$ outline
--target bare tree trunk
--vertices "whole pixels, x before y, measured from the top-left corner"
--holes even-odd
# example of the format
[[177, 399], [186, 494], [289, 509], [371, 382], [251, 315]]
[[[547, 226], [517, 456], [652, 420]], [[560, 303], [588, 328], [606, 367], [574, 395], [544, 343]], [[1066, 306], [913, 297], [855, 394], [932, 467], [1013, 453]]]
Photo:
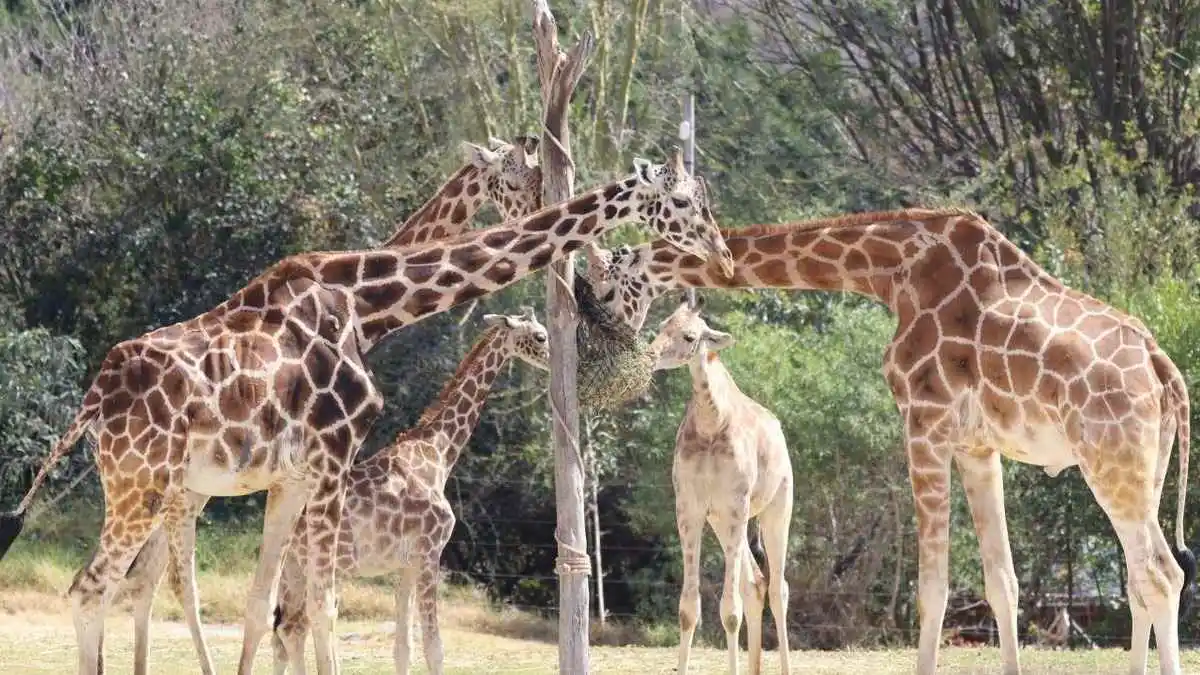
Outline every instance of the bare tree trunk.
[[590, 485], [590, 501], [589, 506], [592, 518], [593, 538], [595, 565], [597, 608], [597, 614], [599, 621], [602, 626], [606, 625], [607, 617], [603, 568], [602, 563], [602, 532], [600, 522], [598, 498], [600, 479], [595, 450], [592, 441], [595, 425], [592, 421], [585, 425], [587, 432], [584, 440], [588, 463], [588, 469]]
[[[559, 576], [559, 671], [561, 675], [586, 675], [589, 671], [588, 643], [589, 631], [589, 595], [587, 577], [590, 573], [590, 561], [587, 555], [584, 504], [584, 467], [579, 442], [576, 333], [577, 319], [573, 310], [574, 255], [568, 255], [565, 260], [552, 265], [546, 276], [548, 325], [550, 330], [552, 439], [554, 444], [558, 550], [555, 573]], [[570, 99], [594, 50], [594, 39], [588, 33], [566, 54], [559, 49], [556, 22], [546, 0], [534, 0], [533, 28], [544, 111], [543, 139], [540, 145], [542, 155], [544, 202], [552, 205], [572, 197], [575, 168], [570, 154], [569, 113]]]

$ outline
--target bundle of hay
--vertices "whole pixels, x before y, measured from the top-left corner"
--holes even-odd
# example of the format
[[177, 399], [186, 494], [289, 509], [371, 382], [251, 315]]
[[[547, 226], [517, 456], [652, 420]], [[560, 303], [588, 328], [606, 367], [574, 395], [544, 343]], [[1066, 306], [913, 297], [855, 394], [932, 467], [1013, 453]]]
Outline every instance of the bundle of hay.
[[579, 401], [582, 407], [593, 409], [615, 408], [639, 395], [649, 387], [655, 360], [648, 342], [640, 338], [637, 333], [600, 303], [592, 287], [585, 277], [577, 277], [574, 286], [574, 295], [580, 318], [576, 336], [578, 360], [577, 380]]

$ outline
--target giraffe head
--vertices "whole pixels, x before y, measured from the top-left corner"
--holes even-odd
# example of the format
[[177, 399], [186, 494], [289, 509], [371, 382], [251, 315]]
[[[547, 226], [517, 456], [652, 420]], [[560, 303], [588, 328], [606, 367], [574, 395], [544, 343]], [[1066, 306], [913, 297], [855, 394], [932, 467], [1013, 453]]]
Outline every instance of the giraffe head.
[[645, 245], [634, 247], [623, 245], [610, 250], [591, 245], [586, 248], [587, 265], [585, 275], [601, 302], [613, 316], [617, 317], [635, 330], [639, 330], [643, 325], [652, 302], [667, 289], [666, 285], [654, 283], [650, 276], [648, 264], [652, 256], [650, 247]]
[[695, 255], [704, 260], [715, 258], [724, 274], [731, 278], [735, 270], [732, 255], [725, 243], [712, 213], [707, 185], [703, 178], [691, 175], [684, 166], [682, 152], [677, 150], [673, 160], [667, 164], [656, 165], [642, 158], [634, 158], [636, 180], [635, 189], [640, 219], [652, 226], [664, 240], [681, 251]]
[[699, 359], [706, 359], [713, 354], [734, 344], [734, 338], [729, 334], [710, 328], [701, 316], [702, 300], [692, 301], [689, 295], [685, 295], [683, 301], [677, 309], [659, 325], [659, 333], [651, 346], [651, 352], [659, 354], [654, 370], [667, 370], [687, 365]]
[[488, 314], [481, 317], [485, 325], [497, 329], [500, 339], [504, 340], [502, 354], [507, 358], [516, 357], [539, 369], [549, 370], [549, 345], [548, 330], [539, 322], [531, 308], [525, 307], [520, 315], [510, 315]]
[[517, 136], [512, 143], [491, 136], [488, 148], [465, 141], [462, 145], [466, 161], [482, 172], [488, 197], [496, 207], [505, 221], [516, 219], [534, 212], [541, 208], [542, 188], [542, 173], [538, 158], [539, 138], [532, 136]]

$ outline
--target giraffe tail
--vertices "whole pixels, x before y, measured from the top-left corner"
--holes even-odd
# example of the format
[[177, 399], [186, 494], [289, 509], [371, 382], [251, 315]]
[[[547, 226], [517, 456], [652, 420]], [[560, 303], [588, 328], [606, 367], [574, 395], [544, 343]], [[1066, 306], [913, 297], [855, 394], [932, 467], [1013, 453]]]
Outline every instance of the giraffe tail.
[[90, 425], [98, 412], [98, 407], [84, 407], [79, 411], [65, 434], [54, 446], [49, 456], [43, 463], [38, 473], [18, 506], [14, 511], [0, 514], [0, 559], [3, 558], [23, 528], [26, 512], [37, 492], [48, 476], [51, 470], [74, 446]]
[[1177, 425], [1176, 431], [1177, 436], [1179, 471], [1178, 482], [1177, 511], [1175, 523], [1175, 536], [1174, 557], [1184, 573], [1184, 583], [1181, 591], [1179, 615], [1182, 620], [1190, 605], [1190, 587], [1197, 575], [1197, 559], [1185, 543], [1184, 522], [1190, 453], [1190, 406], [1188, 392], [1181, 373], [1172, 364], [1169, 370], [1173, 375], [1167, 383], [1168, 392], [1173, 404]]

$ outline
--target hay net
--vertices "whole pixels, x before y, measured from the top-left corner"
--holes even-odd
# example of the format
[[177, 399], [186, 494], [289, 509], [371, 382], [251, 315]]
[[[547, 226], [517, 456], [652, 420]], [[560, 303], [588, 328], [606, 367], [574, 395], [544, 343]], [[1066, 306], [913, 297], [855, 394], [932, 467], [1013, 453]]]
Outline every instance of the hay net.
[[593, 409], [606, 409], [615, 408], [642, 394], [650, 385], [655, 360], [647, 341], [640, 338], [635, 330], [610, 311], [600, 302], [587, 278], [579, 275], [574, 282], [574, 297], [580, 319], [576, 335], [578, 362], [577, 378], [579, 403], [583, 407]]

